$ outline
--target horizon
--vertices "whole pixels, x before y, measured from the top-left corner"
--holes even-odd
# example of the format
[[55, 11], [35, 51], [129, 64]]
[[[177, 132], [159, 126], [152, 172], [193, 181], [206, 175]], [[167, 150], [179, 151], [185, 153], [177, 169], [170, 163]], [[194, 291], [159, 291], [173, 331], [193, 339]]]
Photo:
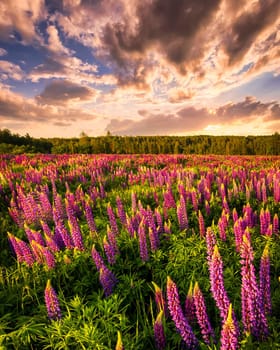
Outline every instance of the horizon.
[[115, 2], [111, 0], [22, 0], [1, 0], [0, 7], [0, 127], [21, 135], [28, 134], [35, 138], [79, 138], [83, 132], [89, 137], [105, 136], [108, 131], [114, 136], [270, 136], [280, 131], [280, 58], [278, 50], [280, 41], [280, 2], [276, 0], [263, 1], [247, 0], [243, 1], [229, 0], [136, 0]]

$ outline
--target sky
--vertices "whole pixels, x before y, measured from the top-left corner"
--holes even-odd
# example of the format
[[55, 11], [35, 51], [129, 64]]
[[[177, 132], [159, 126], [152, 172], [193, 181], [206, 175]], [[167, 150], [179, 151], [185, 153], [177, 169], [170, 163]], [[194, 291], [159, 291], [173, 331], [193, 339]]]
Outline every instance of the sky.
[[83, 133], [92, 136], [105, 135], [108, 131], [113, 135], [268, 135], [280, 131], [280, 0], [0, 0], [0, 129], [8, 128], [14, 133], [36, 137], [78, 137]]

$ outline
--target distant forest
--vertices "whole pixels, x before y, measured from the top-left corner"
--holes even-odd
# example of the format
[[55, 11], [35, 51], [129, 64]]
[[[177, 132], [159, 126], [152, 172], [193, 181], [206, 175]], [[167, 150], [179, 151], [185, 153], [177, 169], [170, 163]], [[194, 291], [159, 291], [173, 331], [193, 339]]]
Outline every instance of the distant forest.
[[83, 133], [79, 138], [33, 138], [28, 135], [22, 136], [12, 133], [7, 129], [0, 129], [0, 153], [10, 153], [14, 154], [31, 153], [46, 153], [61, 154], [68, 153], [72, 154], [76, 153], [95, 154], [101, 153], [114, 154], [197, 154], [214, 154], [237, 155], [280, 155], [280, 136], [278, 132], [267, 136], [211, 136], [206, 135], [194, 136], [114, 136], [109, 133], [105, 136], [94, 137], [90, 137]]

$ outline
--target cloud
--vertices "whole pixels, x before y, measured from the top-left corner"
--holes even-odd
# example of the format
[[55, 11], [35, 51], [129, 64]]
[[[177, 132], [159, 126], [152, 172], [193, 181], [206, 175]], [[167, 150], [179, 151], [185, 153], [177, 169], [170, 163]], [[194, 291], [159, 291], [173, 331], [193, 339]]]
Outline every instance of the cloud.
[[21, 67], [11, 62], [3, 60], [0, 60], [0, 79], [3, 80], [12, 79], [16, 80], [20, 80], [24, 78], [25, 77], [25, 73], [22, 71]]
[[8, 52], [4, 49], [2, 48], [0, 48], [0, 56], [4, 56], [7, 55]]
[[73, 123], [77, 121], [89, 120], [93, 120], [98, 117], [94, 112], [88, 111], [82, 108], [76, 108], [66, 105], [57, 105], [59, 106], [44, 104], [46, 105], [39, 104], [36, 99], [27, 99], [11, 91], [6, 87], [2, 85], [0, 92], [0, 121], [2, 124], [11, 121], [18, 123], [25, 121], [24, 122], [32, 124], [35, 123], [47, 123], [52, 122], [69, 123]]
[[92, 89], [86, 86], [80, 85], [67, 80], [55, 80], [48, 84], [42, 93], [36, 97], [37, 101], [41, 104], [58, 105], [64, 105], [83, 102], [92, 101], [96, 94], [95, 90]]
[[192, 99], [194, 96], [195, 95], [193, 91], [185, 89], [179, 88], [174, 88], [169, 90], [169, 99], [168, 97], [169, 102], [174, 103], [178, 103], [183, 102], [187, 100]]
[[35, 41], [42, 42], [41, 38], [37, 31], [36, 26], [46, 15], [44, 4], [44, 0], [1, 0], [0, 9], [0, 40], [9, 41], [16, 38], [20, 41], [25, 44], [29, 44]]
[[[229, 103], [219, 107], [210, 109], [188, 106], [174, 111], [174, 113], [166, 113], [162, 112], [152, 113], [146, 110], [138, 110], [143, 119], [135, 120], [128, 119], [122, 120], [114, 119], [107, 125], [106, 130], [110, 130], [113, 134], [122, 135], [152, 135], [191, 134], [201, 132], [201, 130], [210, 130], [213, 125], [226, 130], [228, 134], [231, 134], [231, 129], [236, 125], [243, 128], [243, 133], [246, 133], [247, 128], [256, 129], [261, 121], [263, 126], [263, 131], [270, 130], [272, 133], [274, 125], [269, 123], [271, 121], [278, 121], [280, 117], [280, 110], [279, 105], [276, 101], [264, 103], [252, 97], [246, 97], [245, 100], [237, 103]], [[244, 123], [246, 123], [246, 127], [244, 129]]]

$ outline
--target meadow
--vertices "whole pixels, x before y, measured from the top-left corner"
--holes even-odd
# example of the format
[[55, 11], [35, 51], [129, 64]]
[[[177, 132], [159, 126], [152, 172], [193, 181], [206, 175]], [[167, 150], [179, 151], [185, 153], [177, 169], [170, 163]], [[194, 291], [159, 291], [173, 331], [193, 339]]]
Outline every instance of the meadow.
[[280, 188], [280, 156], [156, 155], [66, 155], [0, 155], [0, 349], [94, 349], [98, 350], [167, 349], [280, 349], [280, 242], [279, 238]]

